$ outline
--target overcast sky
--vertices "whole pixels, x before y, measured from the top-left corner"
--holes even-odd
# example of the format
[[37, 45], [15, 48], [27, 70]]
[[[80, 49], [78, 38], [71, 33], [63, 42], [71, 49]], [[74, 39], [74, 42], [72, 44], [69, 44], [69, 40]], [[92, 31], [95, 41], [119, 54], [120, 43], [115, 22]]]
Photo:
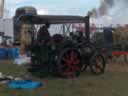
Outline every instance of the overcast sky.
[[95, 7], [98, 7], [100, 2], [100, 0], [5, 0], [5, 6], [7, 10], [5, 11], [8, 12], [8, 16], [13, 16], [15, 12], [16, 8], [26, 6], [32, 6], [36, 8], [37, 8], [39, 14], [62, 14], [77, 15], [86, 15], [86, 13], [90, 10]]

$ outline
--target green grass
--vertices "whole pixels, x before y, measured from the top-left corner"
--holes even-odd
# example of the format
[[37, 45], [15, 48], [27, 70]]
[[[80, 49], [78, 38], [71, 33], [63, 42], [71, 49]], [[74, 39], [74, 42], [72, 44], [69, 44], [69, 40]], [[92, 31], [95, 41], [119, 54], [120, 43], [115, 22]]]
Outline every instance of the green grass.
[[[115, 71], [111, 72], [107, 71], [104, 75], [99, 76], [95, 76], [91, 74], [88, 72], [82, 73], [80, 77], [75, 79], [64, 79], [49, 77], [46, 79], [39, 80], [46, 83], [43, 84], [45, 84], [44, 87], [38, 89], [32, 90], [17, 90], [9, 89], [5, 86], [0, 86], [0, 96], [128, 96], [128, 77], [128, 73], [126, 72], [121, 72]], [[24, 67], [19, 66], [12, 64], [12, 61], [6, 61], [8, 62], [2, 61], [0, 61], [0, 72], [3, 72], [3, 74], [17, 76], [23, 75], [27, 73]]]
[[23, 75], [27, 72], [24, 67], [15, 65], [15, 63], [14, 65], [12, 60], [8, 60], [10, 61], [0, 61], [0, 72], [4, 73], [6, 75], [19, 76]]

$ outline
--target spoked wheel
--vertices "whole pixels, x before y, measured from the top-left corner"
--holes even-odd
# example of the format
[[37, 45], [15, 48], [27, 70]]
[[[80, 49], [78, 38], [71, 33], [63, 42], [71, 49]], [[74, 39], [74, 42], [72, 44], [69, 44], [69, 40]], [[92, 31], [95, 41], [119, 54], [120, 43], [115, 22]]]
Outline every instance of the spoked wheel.
[[81, 67], [81, 57], [79, 52], [75, 49], [68, 49], [63, 52], [62, 53], [59, 59], [59, 71], [61, 76], [65, 78], [72, 78], [76, 77], [80, 75]]
[[97, 75], [103, 74], [105, 70], [105, 66], [106, 68], [105, 64], [106, 66], [104, 58], [102, 55], [97, 55], [91, 60], [90, 65], [91, 72]]

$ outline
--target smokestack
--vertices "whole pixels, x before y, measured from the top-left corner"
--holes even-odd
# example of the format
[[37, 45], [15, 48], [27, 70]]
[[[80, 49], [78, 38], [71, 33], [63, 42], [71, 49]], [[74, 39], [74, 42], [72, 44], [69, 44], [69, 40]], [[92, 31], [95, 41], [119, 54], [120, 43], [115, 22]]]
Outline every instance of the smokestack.
[[4, 12], [4, 5], [5, 1], [4, 0], [0, 0], [0, 18], [3, 18]]

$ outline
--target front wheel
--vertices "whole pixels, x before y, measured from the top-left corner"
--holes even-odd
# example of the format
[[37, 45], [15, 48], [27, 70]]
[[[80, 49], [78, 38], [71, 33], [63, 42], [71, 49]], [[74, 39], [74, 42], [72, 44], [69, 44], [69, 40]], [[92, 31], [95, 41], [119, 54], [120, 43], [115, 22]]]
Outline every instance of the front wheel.
[[81, 67], [81, 56], [78, 50], [70, 48], [69, 49], [65, 49], [61, 54], [59, 58], [58, 68], [60, 76], [64, 77], [65, 78], [72, 78], [76, 77], [80, 75]]
[[90, 62], [90, 66], [91, 72], [97, 75], [103, 74], [105, 70], [106, 64], [103, 56], [101, 55], [97, 55], [93, 57]]

